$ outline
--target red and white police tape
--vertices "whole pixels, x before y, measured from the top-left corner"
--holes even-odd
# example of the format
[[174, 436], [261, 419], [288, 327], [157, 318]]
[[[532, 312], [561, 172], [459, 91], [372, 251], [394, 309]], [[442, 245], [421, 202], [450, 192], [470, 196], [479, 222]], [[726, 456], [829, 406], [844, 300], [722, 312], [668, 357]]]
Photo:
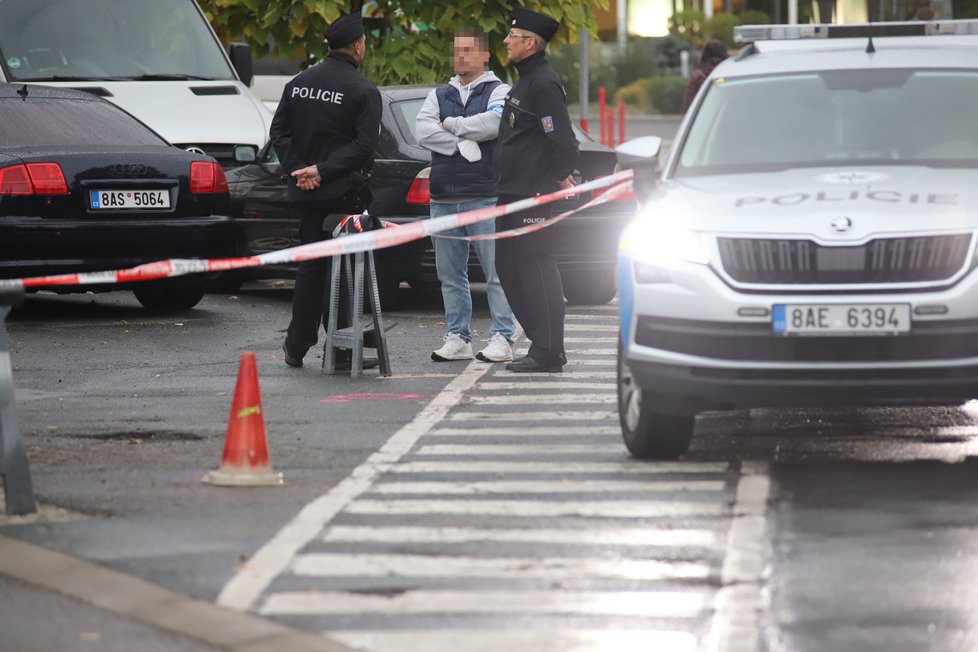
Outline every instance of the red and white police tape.
[[293, 263], [319, 258], [377, 250], [400, 245], [448, 230], [522, 211], [541, 205], [604, 188], [608, 190], [580, 207], [538, 223], [486, 236], [472, 236], [464, 239], [486, 239], [517, 236], [544, 228], [587, 208], [622, 198], [631, 188], [632, 170], [622, 172], [545, 195], [532, 197], [508, 204], [418, 221], [398, 226], [386, 224], [389, 228], [355, 233], [347, 236], [293, 247], [255, 256], [205, 260], [197, 259], [172, 259], [149, 263], [122, 270], [77, 273], [7, 280], [0, 280], [0, 288], [9, 287], [37, 288], [51, 286], [96, 285], [155, 280], [197, 273], [226, 271], [243, 268], [274, 264]]

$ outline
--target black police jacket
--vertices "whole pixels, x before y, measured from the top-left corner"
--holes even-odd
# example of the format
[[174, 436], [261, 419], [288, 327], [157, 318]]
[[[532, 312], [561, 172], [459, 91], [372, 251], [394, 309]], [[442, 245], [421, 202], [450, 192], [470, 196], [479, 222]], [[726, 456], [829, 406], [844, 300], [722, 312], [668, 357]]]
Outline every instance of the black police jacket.
[[346, 53], [330, 52], [326, 60], [301, 72], [286, 85], [270, 128], [271, 141], [284, 170], [290, 174], [295, 170], [315, 164], [322, 178], [321, 187], [310, 192], [298, 189], [294, 178], [290, 177], [287, 198], [294, 201], [331, 200], [345, 196], [351, 189], [351, 177], [359, 177], [359, 172], [370, 170], [379, 138], [382, 109], [381, 96], [375, 85], [357, 70], [357, 62]]
[[578, 157], [578, 144], [572, 128], [562, 83], [541, 51], [516, 63], [520, 76], [507, 97], [500, 127], [495, 159], [499, 195], [530, 196], [552, 192], [558, 189], [558, 182], [574, 172]]

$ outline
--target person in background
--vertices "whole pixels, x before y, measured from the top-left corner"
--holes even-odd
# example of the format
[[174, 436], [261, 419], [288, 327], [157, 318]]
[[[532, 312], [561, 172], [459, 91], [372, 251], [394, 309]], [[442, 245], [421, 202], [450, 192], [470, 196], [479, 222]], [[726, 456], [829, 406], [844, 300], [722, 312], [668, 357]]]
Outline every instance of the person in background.
[[687, 112], [703, 83], [718, 64], [728, 57], [727, 45], [718, 39], [712, 39], [705, 44], [701, 54], [700, 63], [698, 67], [692, 71], [683, 99], [683, 112]]
[[[505, 97], [510, 88], [487, 68], [490, 55], [486, 36], [481, 30], [467, 29], [457, 33], [454, 39], [454, 65], [456, 74], [448, 82], [429, 93], [416, 119], [416, 136], [419, 144], [432, 152], [430, 179], [431, 196], [430, 216], [437, 217], [493, 206], [496, 202], [494, 154]], [[469, 241], [452, 238], [493, 233], [494, 223], [487, 220], [448, 231], [433, 237], [438, 277], [441, 283], [446, 322], [444, 344], [430, 355], [434, 361], [472, 360], [471, 332], [472, 300], [468, 279]], [[512, 361], [512, 342], [516, 328], [515, 320], [495, 271], [495, 241], [477, 240], [471, 243], [485, 274], [491, 321], [488, 345], [476, 355], [481, 360], [491, 362]]]
[[[553, 38], [559, 26], [556, 20], [538, 12], [517, 8], [512, 11], [510, 32], [504, 40], [509, 57], [519, 71], [519, 79], [506, 98], [496, 149], [499, 203], [505, 204], [575, 186], [574, 174], [578, 156], [578, 144], [567, 108], [566, 94], [560, 79], [548, 63], [545, 53], [546, 44]], [[506, 364], [506, 369], [516, 372], [561, 372], [566, 362], [564, 347], [564, 299], [560, 275], [554, 254], [554, 233], [551, 227], [516, 237], [500, 239], [496, 245], [496, 269], [510, 306], [531, 343], [527, 356]], [[544, 222], [553, 209], [547, 204], [497, 218], [497, 232]]]
[[[323, 228], [327, 215], [353, 213], [356, 209], [358, 187], [373, 164], [373, 156], [379, 139], [382, 102], [377, 87], [357, 70], [365, 54], [365, 36], [360, 14], [348, 14], [335, 20], [325, 31], [330, 53], [324, 61], [301, 72], [286, 85], [270, 128], [272, 145], [289, 177], [287, 197], [300, 215], [300, 243], [305, 244], [331, 238], [332, 232]], [[317, 341], [319, 328], [328, 309], [326, 289], [330, 258], [299, 262], [293, 295], [292, 317], [283, 346], [286, 365], [301, 368], [306, 353]], [[350, 367], [350, 353], [338, 366]], [[338, 323], [344, 324], [349, 317], [341, 314]], [[376, 358], [363, 366], [377, 366]]]

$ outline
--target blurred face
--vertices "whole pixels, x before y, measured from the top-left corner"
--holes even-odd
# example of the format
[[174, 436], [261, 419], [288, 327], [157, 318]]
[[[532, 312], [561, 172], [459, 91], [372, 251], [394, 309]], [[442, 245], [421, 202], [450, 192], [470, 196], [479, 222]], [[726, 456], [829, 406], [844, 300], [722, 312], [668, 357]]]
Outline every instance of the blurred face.
[[454, 40], [454, 70], [461, 78], [472, 78], [476, 77], [486, 70], [489, 57], [488, 46], [483, 40], [475, 36], [457, 36]]
[[512, 28], [504, 41], [509, 59], [514, 62], [518, 62], [536, 52], [535, 40], [528, 31], [516, 28]]

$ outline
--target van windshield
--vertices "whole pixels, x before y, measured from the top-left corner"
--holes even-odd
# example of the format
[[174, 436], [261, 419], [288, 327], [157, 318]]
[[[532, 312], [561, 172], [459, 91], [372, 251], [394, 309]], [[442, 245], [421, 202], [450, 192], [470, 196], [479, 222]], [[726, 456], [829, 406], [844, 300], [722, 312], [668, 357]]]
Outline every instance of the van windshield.
[[221, 49], [193, 0], [1, 0], [0, 5], [0, 64], [8, 81], [174, 80], [183, 79], [232, 80], [234, 75]]

